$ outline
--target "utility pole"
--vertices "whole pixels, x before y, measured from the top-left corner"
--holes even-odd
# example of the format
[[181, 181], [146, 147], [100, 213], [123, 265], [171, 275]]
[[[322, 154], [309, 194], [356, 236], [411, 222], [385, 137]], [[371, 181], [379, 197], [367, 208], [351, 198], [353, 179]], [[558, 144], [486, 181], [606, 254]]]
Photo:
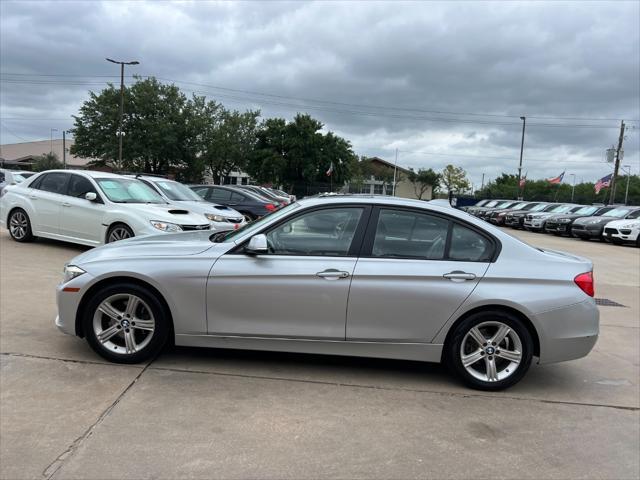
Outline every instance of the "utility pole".
[[521, 200], [522, 198], [522, 189], [520, 186], [521, 178], [521, 174], [523, 154], [524, 139], [525, 137], [526, 117], [521, 115], [520, 119], [523, 121], [522, 130], [520, 156], [518, 172], [518, 193], [519, 191], [518, 199]]
[[616, 154], [614, 170], [610, 187], [610, 199], [609, 204], [614, 204], [615, 200], [616, 181], [620, 165], [620, 156], [622, 148], [624, 136], [625, 126], [624, 119], [621, 122], [620, 132], [618, 141], [618, 145], [616, 150]]
[[124, 95], [124, 65], [137, 65], [140, 63], [137, 61], [132, 61], [128, 62], [118, 61], [108, 58], [105, 59], [112, 63], [120, 65], [121, 82], [120, 87], [120, 98], [119, 121], [119, 127], [118, 131], [119, 143], [118, 167], [122, 167], [123, 134], [123, 117]]
[[62, 131], [63, 149], [62, 153], [63, 159], [63, 168], [66, 169], [66, 131], [64, 130]]
[[395, 154], [395, 158], [394, 171], [393, 182], [392, 195], [395, 196], [396, 184], [397, 168], [398, 154], [398, 150], [396, 147]]
[[484, 187], [484, 185], [485, 173], [482, 173], [481, 189], [482, 191]]
[[629, 184], [631, 173], [631, 165], [623, 165], [622, 168], [626, 171], [627, 175], [626, 187], [624, 204], [627, 205], [628, 197]]
[[574, 199], [575, 183], [576, 175], [574, 174], [570, 174], [573, 178], [572, 186], [571, 201], [573, 204]]

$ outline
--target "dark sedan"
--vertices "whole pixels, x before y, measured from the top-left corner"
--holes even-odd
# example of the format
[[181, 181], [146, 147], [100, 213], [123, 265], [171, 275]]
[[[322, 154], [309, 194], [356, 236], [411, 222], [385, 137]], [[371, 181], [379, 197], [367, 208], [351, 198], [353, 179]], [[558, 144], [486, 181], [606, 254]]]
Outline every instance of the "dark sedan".
[[541, 203], [539, 202], [521, 202], [509, 208], [499, 209], [493, 210], [487, 215], [485, 219], [491, 223], [497, 225], [504, 225], [507, 214], [514, 212], [526, 212], [530, 211], [535, 207]]
[[572, 235], [584, 240], [589, 240], [593, 238], [602, 239], [602, 235], [605, 225], [610, 222], [615, 220], [640, 218], [640, 207], [636, 206], [621, 206], [607, 212], [600, 216], [593, 216], [580, 218], [574, 221], [572, 227]]
[[592, 216], [595, 217], [602, 216], [607, 212], [614, 209], [616, 207], [608, 206], [604, 207], [594, 206], [585, 206], [573, 213], [554, 216], [550, 218], [546, 221], [544, 230], [548, 233], [552, 233], [556, 235], [561, 235], [566, 234], [570, 236], [573, 222], [579, 218]]
[[269, 214], [278, 209], [278, 205], [274, 202], [253, 193], [249, 191], [226, 185], [191, 185], [190, 188], [203, 198], [210, 202], [227, 206], [232, 208], [243, 214], [247, 221], [251, 221]]
[[529, 210], [525, 211], [513, 211], [506, 214], [504, 221], [505, 226], [509, 226], [516, 229], [523, 228], [526, 215], [532, 212], [540, 212], [549, 210], [560, 204], [556, 203], [539, 203]]

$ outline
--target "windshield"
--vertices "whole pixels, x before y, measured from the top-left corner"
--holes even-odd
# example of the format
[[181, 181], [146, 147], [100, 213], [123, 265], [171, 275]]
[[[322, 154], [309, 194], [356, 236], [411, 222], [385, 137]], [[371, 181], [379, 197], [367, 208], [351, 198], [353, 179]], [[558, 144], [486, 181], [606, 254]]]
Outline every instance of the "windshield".
[[263, 217], [258, 220], [246, 224], [237, 230], [226, 232], [222, 232], [213, 235], [209, 238], [215, 243], [221, 243], [230, 241], [234, 241], [236, 237], [253, 232], [259, 229], [267, 220], [270, 221], [275, 218], [278, 218], [301, 206], [297, 203], [293, 203], [273, 213]]
[[550, 206], [547, 204], [538, 204], [529, 211], [536, 212], [541, 211]]
[[513, 210], [520, 210], [524, 208], [524, 207], [528, 205], [528, 203], [524, 202], [522, 203], [520, 203], [512, 207]]
[[600, 207], [593, 207], [589, 206], [587, 207], [583, 207], [578, 210], [575, 212], [576, 214], [585, 215], [589, 216], [595, 213], [599, 208]]
[[96, 182], [107, 198], [114, 203], [143, 203], [164, 204], [166, 203], [162, 197], [151, 188], [140, 181], [136, 179], [120, 178], [96, 178]]
[[498, 205], [497, 208], [506, 208], [513, 204], [515, 202], [508, 201], [507, 202], [503, 202]]
[[185, 201], [206, 202], [203, 198], [186, 186], [178, 182], [169, 180], [153, 180], [152, 182], [158, 187], [167, 198], [174, 201]]
[[25, 180], [35, 174], [33, 173], [15, 173], [13, 176], [14, 180], [17, 184], [21, 183]]
[[560, 205], [548, 211], [555, 213], [565, 213], [569, 211], [575, 207], [571, 205]]
[[498, 204], [498, 201], [492, 201], [484, 205], [486, 207], [493, 207]]
[[603, 214], [603, 216], [621, 218], [627, 215], [631, 210], [627, 208], [618, 208], [611, 210]]

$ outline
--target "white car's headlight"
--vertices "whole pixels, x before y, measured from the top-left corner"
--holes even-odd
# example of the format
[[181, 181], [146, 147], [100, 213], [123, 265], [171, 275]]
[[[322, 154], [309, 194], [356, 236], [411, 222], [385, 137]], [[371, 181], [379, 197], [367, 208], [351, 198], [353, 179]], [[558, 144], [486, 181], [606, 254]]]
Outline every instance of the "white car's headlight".
[[65, 265], [64, 270], [64, 276], [63, 283], [66, 283], [79, 276], [87, 272], [84, 271], [84, 270], [77, 266], [73, 265]]
[[221, 222], [225, 221], [225, 218], [224, 217], [220, 215], [206, 213], [205, 216], [209, 221], [217, 222]]
[[166, 232], [177, 232], [182, 231], [182, 229], [179, 225], [172, 223], [165, 222], [154, 220], [150, 221], [150, 222], [153, 227], [159, 230]]
[[626, 229], [632, 229], [637, 228], [640, 226], [636, 223], [630, 223], [628, 224], [621, 225], [620, 227], [617, 228]]

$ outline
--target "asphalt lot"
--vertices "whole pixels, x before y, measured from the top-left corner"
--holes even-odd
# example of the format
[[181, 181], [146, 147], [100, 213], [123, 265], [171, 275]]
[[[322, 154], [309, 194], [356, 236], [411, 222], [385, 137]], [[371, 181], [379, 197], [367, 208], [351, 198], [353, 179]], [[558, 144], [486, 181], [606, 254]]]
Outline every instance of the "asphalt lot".
[[30, 244], [16, 244], [3, 229], [0, 235], [0, 475], [2, 479], [35, 478], [365, 478], [595, 478], [636, 479], [640, 477], [640, 249], [527, 233], [515, 233], [533, 245], [564, 250], [591, 258], [595, 263], [596, 297], [614, 300], [625, 307], [601, 307], [601, 336], [593, 352], [584, 360], [534, 367], [520, 384], [505, 392], [490, 394], [468, 390], [456, 383], [440, 366], [410, 362], [182, 348], [164, 354], [148, 365], [121, 366], [104, 363], [82, 340], [60, 334], [52, 323], [56, 313], [54, 290], [65, 263], [84, 248], [45, 240]]

